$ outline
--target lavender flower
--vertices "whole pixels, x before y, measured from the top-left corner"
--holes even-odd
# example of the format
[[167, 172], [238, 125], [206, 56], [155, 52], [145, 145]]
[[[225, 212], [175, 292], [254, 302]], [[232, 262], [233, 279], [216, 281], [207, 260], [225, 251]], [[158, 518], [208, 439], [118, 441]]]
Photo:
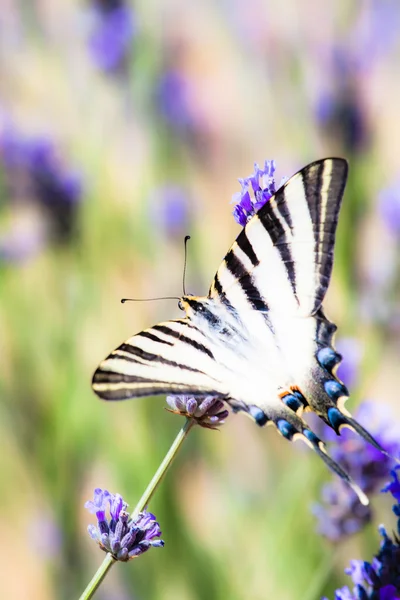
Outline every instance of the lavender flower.
[[191, 134], [196, 128], [195, 119], [190, 101], [189, 83], [183, 74], [176, 68], [171, 68], [165, 70], [160, 76], [156, 88], [156, 102], [159, 113], [168, 125], [179, 134]]
[[350, 567], [344, 571], [352, 577], [355, 586], [352, 593], [347, 586], [337, 590], [335, 594], [335, 600], [399, 600], [400, 596], [400, 540], [398, 536], [400, 532], [400, 483], [398, 477], [399, 465], [391, 473], [394, 481], [390, 483], [381, 491], [391, 493], [396, 502], [392, 509], [398, 519], [397, 526], [397, 533], [393, 534], [393, 540], [387, 533], [383, 524], [379, 528], [379, 532], [382, 538], [379, 551], [370, 564], [366, 561], [358, 560], [351, 561]]
[[369, 130], [369, 125], [364, 105], [361, 99], [361, 93], [355, 83], [357, 79], [354, 73], [351, 73], [351, 66], [347, 66], [342, 72], [341, 67], [337, 66], [333, 68], [334, 92], [323, 92], [318, 100], [316, 108], [316, 118], [326, 131], [339, 141], [345, 150], [352, 153], [359, 152], [367, 146], [370, 137]]
[[[59, 240], [67, 240], [74, 231], [76, 224], [77, 210], [82, 194], [81, 180], [77, 173], [67, 168], [61, 160], [54, 144], [50, 139], [43, 137], [29, 137], [22, 134], [13, 127], [9, 126], [0, 131], [0, 168], [3, 172], [6, 194], [9, 199], [16, 202], [31, 200], [43, 208], [51, 223], [54, 236]], [[9, 254], [14, 255], [11, 247]], [[6, 247], [4, 254], [8, 255]], [[36, 241], [36, 235], [32, 236]], [[8, 237], [12, 240], [12, 235]]]
[[119, 72], [125, 68], [131, 50], [132, 42], [136, 33], [136, 25], [133, 10], [124, 0], [92, 0], [92, 6], [93, 22], [92, 29], [88, 44], [90, 53], [94, 62], [98, 68], [107, 73], [114, 73]]
[[151, 219], [159, 228], [163, 232], [167, 235], [173, 237], [183, 236], [187, 231], [189, 224], [191, 199], [187, 191], [179, 185], [173, 184], [169, 184], [157, 189], [152, 195], [152, 201], [148, 203], [151, 214]]
[[365, 86], [367, 77], [384, 53], [388, 53], [396, 40], [400, 22], [400, 4], [392, 0], [372, 0], [364, 4], [356, 13], [356, 18], [348, 29], [347, 34], [340, 43], [330, 48], [318, 48], [319, 61], [322, 67], [319, 80], [325, 81], [316, 104], [316, 118], [322, 126], [347, 152], [355, 153], [365, 150], [370, 140], [370, 126], [365, 97]]
[[387, 188], [381, 191], [378, 200], [378, 209], [383, 222], [387, 229], [395, 238], [400, 239], [400, 180]]
[[[393, 460], [380, 452], [351, 431], [345, 429], [338, 440], [330, 428], [326, 427], [326, 438], [337, 443], [329, 450], [332, 456], [349, 474], [360, 486], [363, 491], [368, 495], [376, 493], [393, 465]], [[322, 503], [313, 507], [313, 511], [318, 521], [318, 532], [333, 541], [337, 541], [346, 536], [355, 533], [371, 520], [372, 514], [370, 507], [362, 506], [354, 492], [340, 480], [335, 479], [323, 487], [322, 498]], [[400, 456], [400, 442], [399, 427], [395, 424], [388, 408], [371, 402], [365, 402], [360, 405], [355, 415], [356, 419], [362, 424], [366, 426], [381, 446], [393, 457]]]
[[[235, 219], [239, 225], [244, 226], [250, 219], [273, 195], [276, 191], [274, 175], [276, 168], [274, 160], [265, 161], [264, 169], [261, 169], [257, 163], [255, 163], [254, 173], [246, 178], [238, 179], [243, 189], [232, 197], [232, 201], [236, 204], [233, 213]], [[282, 178], [280, 186], [288, 179]]]
[[229, 412], [224, 407], [224, 403], [220, 400], [212, 396], [208, 396], [202, 399], [188, 396], [167, 396], [166, 401], [170, 407], [169, 411], [195, 420], [198, 425], [205, 428], [214, 429], [223, 424], [225, 419], [229, 416]]
[[[97, 516], [98, 523], [97, 527], [93, 525], [88, 526], [89, 535], [97, 542], [103, 551], [111, 553], [115, 560], [127, 562], [145, 552], [151, 547], [160, 547], [164, 546], [163, 540], [159, 539], [161, 532], [158, 522], [152, 513], [143, 510], [133, 521], [126, 511], [127, 505], [119, 494], [112, 494], [106, 490], [97, 487], [94, 492], [94, 500], [86, 502], [84, 507]], [[106, 517], [107, 509], [110, 515], [110, 519]]]

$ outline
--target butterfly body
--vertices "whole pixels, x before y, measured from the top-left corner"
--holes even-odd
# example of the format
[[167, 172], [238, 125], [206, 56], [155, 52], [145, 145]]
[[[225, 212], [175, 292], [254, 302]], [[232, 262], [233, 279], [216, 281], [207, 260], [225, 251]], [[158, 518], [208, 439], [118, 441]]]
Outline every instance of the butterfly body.
[[362, 492], [326, 453], [323, 444], [301, 417], [304, 410], [314, 411], [338, 433], [343, 426], [349, 426], [381, 450], [380, 446], [343, 408], [348, 394], [346, 387], [335, 377], [334, 370], [341, 358], [334, 350], [332, 339], [337, 327], [325, 317], [322, 304], [331, 277], [336, 226], [347, 175], [347, 162], [334, 157], [312, 163], [290, 178], [245, 226], [220, 265], [206, 297], [185, 296], [179, 301], [186, 317], [156, 325], [133, 336], [115, 350], [100, 365], [93, 376], [93, 389], [102, 399], [115, 400], [158, 394], [183, 394], [201, 397], [211, 395], [225, 400], [237, 411], [246, 411], [260, 426], [271, 422], [284, 437], [290, 440], [301, 439], [310, 445], [329, 466], [352, 486], [364, 503], [368, 502]]

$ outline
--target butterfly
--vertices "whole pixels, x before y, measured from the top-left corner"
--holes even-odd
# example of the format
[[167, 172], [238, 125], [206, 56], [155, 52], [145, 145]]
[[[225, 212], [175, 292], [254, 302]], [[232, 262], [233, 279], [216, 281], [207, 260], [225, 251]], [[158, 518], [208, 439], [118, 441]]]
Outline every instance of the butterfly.
[[304, 411], [313, 411], [338, 434], [345, 427], [349, 427], [382, 452], [381, 446], [343, 407], [350, 392], [334, 373], [342, 357], [334, 350], [333, 337], [337, 327], [325, 315], [322, 305], [330, 280], [333, 264], [335, 236], [340, 207], [347, 179], [348, 165], [343, 158], [327, 158], [313, 162], [291, 177], [247, 223], [224, 258], [205, 297], [185, 295], [179, 300], [186, 317], [160, 323], [131, 337], [108, 356], [95, 371], [92, 384], [96, 394], [106, 400], [118, 400], [158, 394], [212, 396], [226, 401], [234, 411], [244, 411], [259, 425], [273, 424], [281, 435], [289, 440], [301, 439], [309, 445], [331, 469], [352, 487], [363, 504], [369, 504], [365, 494], [341, 467], [327, 453], [324, 445], [302, 417]]

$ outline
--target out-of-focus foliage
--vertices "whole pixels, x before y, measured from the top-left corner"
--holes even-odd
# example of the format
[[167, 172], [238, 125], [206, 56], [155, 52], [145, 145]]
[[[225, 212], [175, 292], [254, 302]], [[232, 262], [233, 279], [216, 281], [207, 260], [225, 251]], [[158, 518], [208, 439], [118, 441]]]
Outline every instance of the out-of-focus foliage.
[[[231, 214], [230, 197], [241, 189], [237, 179], [251, 173], [254, 162], [276, 159], [278, 181], [314, 159], [330, 155], [342, 155], [350, 161], [350, 177], [341, 214], [333, 279], [326, 303], [328, 315], [340, 325], [339, 335], [357, 340], [360, 358], [350, 408], [364, 397], [393, 406], [394, 418], [400, 418], [398, 403], [400, 311], [399, 305], [400, 89], [400, 6], [396, 0], [275, 2], [258, 0], [222, 2], [69, 0], [1, 1], [0, 6], [0, 418], [2, 496], [1, 597], [42, 599], [78, 597], [103, 557], [86, 533], [88, 519], [83, 505], [95, 487], [118, 490], [133, 508], [180, 427], [179, 419], [165, 411], [161, 397], [114, 404], [100, 402], [90, 390], [91, 374], [101, 360], [126, 337], [148, 325], [180, 314], [174, 302], [119, 304], [121, 296], [148, 297], [181, 294], [184, 236], [190, 233], [187, 290], [204, 294], [220, 261], [239, 230]], [[239, 416], [230, 416], [220, 433], [195, 428], [150, 506], [161, 526], [166, 546], [127, 565], [117, 564], [98, 592], [98, 598], [189, 599], [315, 599], [345, 584], [343, 568], [351, 558], [370, 558], [378, 544], [375, 523], [335, 549], [318, 535], [310, 506], [318, 498], [320, 487], [330, 476], [315, 456]], [[8, 132], [18, 132], [18, 140], [46, 140], [47, 150], [28, 163], [20, 157], [11, 170]], [[377, 518], [391, 506], [378, 499]]]

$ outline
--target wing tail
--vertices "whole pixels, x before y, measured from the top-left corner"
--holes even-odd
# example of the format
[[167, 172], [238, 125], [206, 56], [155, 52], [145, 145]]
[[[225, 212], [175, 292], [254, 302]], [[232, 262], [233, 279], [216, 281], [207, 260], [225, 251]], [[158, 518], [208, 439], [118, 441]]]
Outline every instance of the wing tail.
[[364, 505], [368, 505], [369, 501], [367, 497], [360, 487], [356, 484], [344, 469], [327, 454], [324, 443], [318, 437], [309, 427], [307, 423], [294, 411], [294, 406], [290, 407], [282, 401], [282, 405], [269, 409], [267, 414], [257, 406], [251, 406], [247, 407], [247, 411], [255, 420], [258, 424], [262, 426], [269, 423], [273, 424], [282, 436], [290, 441], [301, 440], [314, 450], [327, 466], [347, 484], [357, 495], [360, 501]]
[[328, 320], [320, 307], [315, 315], [316, 321], [316, 342], [317, 346], [316, 361], [311, 379], [301, 388], [306, 399], [307, 407], [323, 419], [325, 423], [333, 429], [339, 435], [345, 426], [360, 435], [363, 439], [385, 455], [389, 456], [387, 452], [379, 443], [344, 407], [349, 395], [347, 388], [336, 376], [336, 370], [343, 357], [335, 350], [333, 338], [336, 331], [336, 325]]

